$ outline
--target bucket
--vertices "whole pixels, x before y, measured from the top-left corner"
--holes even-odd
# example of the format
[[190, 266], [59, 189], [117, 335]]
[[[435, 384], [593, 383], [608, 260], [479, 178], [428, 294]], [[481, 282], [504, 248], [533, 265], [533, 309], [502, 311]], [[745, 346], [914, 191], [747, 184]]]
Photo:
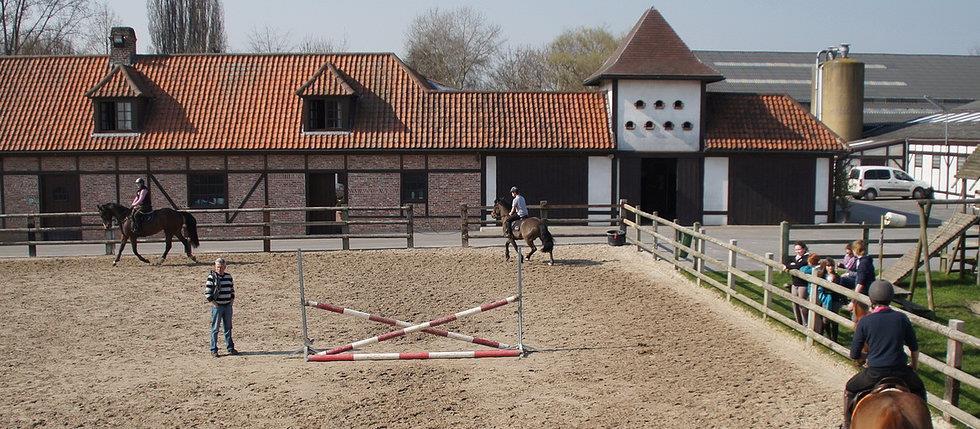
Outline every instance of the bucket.
[[617, 229], [615, 230], [607, 230], [607, 237], [608, 245], [613, 246], [621, 246], [625, 245], [626, 239], [626, 231]]

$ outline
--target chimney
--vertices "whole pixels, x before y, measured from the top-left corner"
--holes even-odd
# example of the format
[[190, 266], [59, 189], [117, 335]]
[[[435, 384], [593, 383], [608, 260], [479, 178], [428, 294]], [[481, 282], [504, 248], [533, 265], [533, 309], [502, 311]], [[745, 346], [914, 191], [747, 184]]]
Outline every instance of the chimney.
[[134, 65], [136, 58], [136, 45], [137, 39], [134, 29], [129, 27], [113, 27], [110, 32], [109, 39], [110, 50], [109, 61], [110, 66], [121, 65]]

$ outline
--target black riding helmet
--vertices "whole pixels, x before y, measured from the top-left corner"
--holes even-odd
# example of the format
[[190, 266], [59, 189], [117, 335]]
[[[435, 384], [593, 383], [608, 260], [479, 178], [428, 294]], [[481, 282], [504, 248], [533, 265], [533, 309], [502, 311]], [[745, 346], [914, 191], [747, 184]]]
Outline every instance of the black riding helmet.
[[519, 191], [518, 187], [514, 186], [510, 189], [511, 194], [512, 193], [519, 193]]
[[869, 290], [869, 298], [874, 302], [886, 304], [890, 303], [894, 297], [894, 289], [892, 284], [885, 280], [876, 280], [871, 283]]

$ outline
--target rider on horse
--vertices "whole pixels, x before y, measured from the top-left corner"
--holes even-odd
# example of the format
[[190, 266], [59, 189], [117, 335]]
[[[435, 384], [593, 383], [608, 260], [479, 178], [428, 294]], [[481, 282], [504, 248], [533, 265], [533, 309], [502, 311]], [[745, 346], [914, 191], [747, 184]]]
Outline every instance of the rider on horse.
[[518, 188], [515, 186], [510, 189], [512, 197], [514, 197], [510, 213], [506, 220], [507, 230], [507, 234], [513, 235], [513, 222], [519, 219], [524, 219], [528, 217], [528, 211], [524, 197], [520, 193]]
[[[868, 344], [867, 366], [847, 382], [845, 392], [845, 406], [844, 423], [841, 427], [845, 429], [850, 428], [851, 416], [855, 397], [861, 392], [874, 388], [877, 383], [887, 377], [895, 377], [904, 381], [911, 392], [926, 400], [926, 391], [922, 381], [915, 372], [918, 362], [918, 346], [916, 336], [911, 323], [906, 315], [892, 310], [889, 305], [894, 296], [894, 289], [890, 282], [883, 280], [875, 280], [870, 284], [869, 297], [872, 302], [871, 312], [860, 320], [857, 324], [851, 346], [850, 357], [859, 362], [865, 359], [862, 355], [863, 345]], [[905, 355], [903, 346], [907, 346], [911, 352], [911, 358]]]
[[142, 223], [146, 216], [152, 212], [152, 205], [150, 191], [143, 178], [137, 178], [136, 183], [138, 188], [134, 199], [131, 205], [132, 210], [131, 215], [133, 232], [138, 235], [141, 233]]

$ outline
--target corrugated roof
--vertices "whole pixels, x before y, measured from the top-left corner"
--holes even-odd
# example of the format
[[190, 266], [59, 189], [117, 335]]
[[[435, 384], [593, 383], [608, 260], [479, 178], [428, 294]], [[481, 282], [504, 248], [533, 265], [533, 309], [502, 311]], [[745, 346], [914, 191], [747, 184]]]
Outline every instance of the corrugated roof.
[[788, 96], [780, 94], [760, 94], [708, 93], [706, 97], [706, 114], [705, 143], [707, 150], [736, 151], [793, 151], [816, 152], [844, 152], [846, 148], [842, 140], [824, 125], [818, 121], [804, 108]]
[[[0, 57], [0, 151], [244, 150], [441, 150], [452, 149], [507, 150], [511, 149], [611, 151], [616, 148], [608, 127], [606, 97], [600, 92], [551, 93], [441, 92], [433, 90], [393, 54], [312, 54], [242, 55], [141, 55], [131, 69], [141, 75], [151, 104], [142, 132], [136, 135], [93, 135], [92, 103], [84, 94], [106, 77], [108, 60], [105, 56]], [[359, 95], [353, 129], [350, 133], [301, 133], [302, 101], [295, 92], [310, 80], [329, 63]], [[343, 90], [343, 84], [333, 88], [325, 84], [323, 91]]]
[[[938, 112], [937, 108], [922, 98], [924, 94], [952, 108], [980, 98], [980, 56], [958, 55], [897, 54], [863, 53], [851, 51], [851, 57], [865, 63], [865, 94], [864, 121], [867, 126], [902, 123], [911, 119]], [[725, 81], [708, 84], [708, 90], [714, 92], [779, 93], [788, 94], [802, 104], [809, 105], [811, 96], [812, 69], [817, 49], [812, 52], [693, 51], [695, 55], [708, 65], [717, 69], [727, 77]]]
[[718, 71], [700, 61], [692, 52], [659, 12], [652, 8], [646, 11], [617, 49], [594, 74], [584, 81], [586, 85], [596, 85], [604, 78], [659, 79], [697, 79], [712, 82], [724, 79]]
[[980, 102], [974, 102], [951, 109], [946, 113], [940, 113], [922, 116], [878, 131], [853, 143], [852, 148], [911, 139], [920, 140], [935, 140], [939, 141], [947, 139], [961, 141], [980, 141]]

